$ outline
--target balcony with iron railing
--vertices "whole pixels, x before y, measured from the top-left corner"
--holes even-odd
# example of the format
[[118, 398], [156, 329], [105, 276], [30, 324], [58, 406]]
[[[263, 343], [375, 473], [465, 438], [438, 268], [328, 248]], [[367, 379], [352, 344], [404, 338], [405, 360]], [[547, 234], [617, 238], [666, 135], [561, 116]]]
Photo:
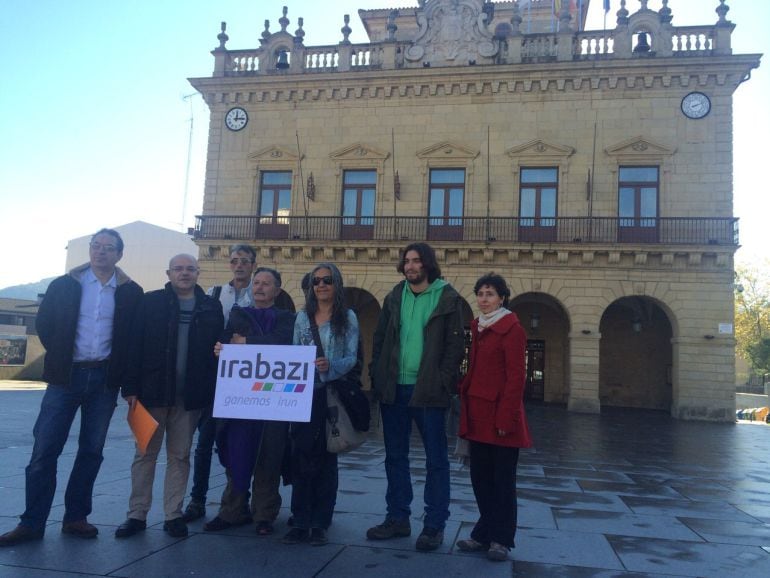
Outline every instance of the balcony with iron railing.
[[223, 215], [196, 216], [194, 239], [200, 241], [212, 240], [331, 241], [393, 242], [414, 241], [442, 241], [469, 244], [501, 244], [596, 244], [603, 245], [632, 244], [738, 246], [738, 218], [679, 217], [631, 219], [612, 217], [562, 217], [537, 219], [517, 217], [387, 217], [287, 216], [275, 217]]

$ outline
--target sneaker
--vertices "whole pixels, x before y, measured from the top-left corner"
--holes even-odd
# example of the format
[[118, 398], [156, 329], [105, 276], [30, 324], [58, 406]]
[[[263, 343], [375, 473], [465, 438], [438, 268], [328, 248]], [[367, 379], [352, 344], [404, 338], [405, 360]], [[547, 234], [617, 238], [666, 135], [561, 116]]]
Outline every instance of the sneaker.
[[294, 527], [281, 539], [282, 543], [291, 545], [298, 544], [302, 542], [307, 542], [310, 538], [310, 533], [308, 529], [298, 528]]
[[170, 520], [165, 521], [163, 527], [164, 531], [170, 536], [176, 538], [182, 538], [188, 536], [188, 529], [186, 524], [181, 517]]
[[132, 518], [129, 518], [116, 529], [115, 536], [117, 538], [125, 538], [130, 537], [146, 529], [146, 521]]
[[383, 523], [368, 529], [366, 536], [368, 540], [385, 540], [400, 537], [407, 537], [411, 535], [411, 528], [408, 520], [395, 520], [387, 517]]
[[443, 541], [443, 531], [429, 527], [424, 527], [416, 542], [416, 549], [420, 551], [432, 551], [437, 549]]
[[197, 520], [205, 516], [206, 512], [205, 505], [204, 503], [196, 500], [189, 501], [189, 503], [183, 513], [182, 519], [187, 523]]
[[314, 546], [318, 546], [327, 545], [328, 541], [326, 530], [322, 528], [312, 528], [310, 536], [310, 545]]
[[508, 558], [508, 553], [509, 549], [505, 546], [501, 544], [492, 541], [487, 552], [487, 558], [492, 561], [506, 561]]
[[267, 520], [263, 520], [256, 523], [256, 532], [258, 536], [268, 536], [274, 534], [274, 527], [272, 522]]
[[35, 530], [26, 526], [21, 525], [17, 525], [17, 527], [10, 531], [1, 535], [0, 538], [0, 547], [8, 547], [31, 541], [36, 541], [42, 539], [44, 535], [44, 530]]
[[477, 541], [471, 538], [466, 539], [457, 541], [456, 545], [459, 550], [465, 552], [476, 552], [485, 551], [489, 549], [489, 545]]
[[75, 521], [62, 523], [62, 533], [85, 539], [96, 538], [99, 530], [85, 519]]

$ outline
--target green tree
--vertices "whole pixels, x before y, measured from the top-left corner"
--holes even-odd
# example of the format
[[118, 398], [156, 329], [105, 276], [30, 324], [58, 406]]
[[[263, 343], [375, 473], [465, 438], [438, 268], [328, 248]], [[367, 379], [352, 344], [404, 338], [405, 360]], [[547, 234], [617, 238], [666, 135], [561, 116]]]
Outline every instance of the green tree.
[[766, 263], [761, 266], [751, 266], [741, 265], [736, 268], [735, 333], [738, 352], [748, 361], [754, 374], [763, 375], [770, 372], [770, 288], [765, 272], [769, 269]]

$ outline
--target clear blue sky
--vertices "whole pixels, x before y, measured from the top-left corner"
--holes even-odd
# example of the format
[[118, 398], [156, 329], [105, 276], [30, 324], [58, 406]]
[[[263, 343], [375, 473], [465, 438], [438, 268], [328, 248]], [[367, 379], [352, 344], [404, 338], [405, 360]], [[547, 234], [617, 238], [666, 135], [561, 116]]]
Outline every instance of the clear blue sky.
[[[114, 226], [141, 220], [181, 231], [192, 225], [201, 208], [209, 113], [198, 95], [184, 101], [183, 97], [194, 93], [186, 78], [211, 75], [220, 21], [228, 22], [229, 48], [255, 48], [267, 18], [276, 32], [283, 4], [289, 6], [290, 32], [296, 30], [298, 17], [303, 16], [307, 46], [340, 42], [344, 14], [351, 14], [352, 42], [366, 41], [356, 10], [416, 5], [416, 0], [255, 1], [251, 0], [0, 0], [0, 54], [4, 72], [0, 93], [0, 288], [63, 273], [67, 240], [86, 235], [103, 226]], [[735, 93], [735, 214], [741, 218], [741, 259], [769, 258], [766, 218], [770, 204], [762, 143], [770, 131], [770, 54], [759, 69]], [[735, 53], [770, 53], [770, 3], [754, 0], [728, 0], [729, 18], [737, 25], [732, 38]], [[676, 25], [716, 23], [717, 0], [669, 0]], [[601, 0], [592, 0], [587, 29], [601, 28], [603, 13]], [[186, 214], [182, 215], [191, 117], [194, 121]], [[620, 0], [613, 0], [607, 26], [613, 26]], [[638, 0], [628, 0], [627, 9], [638, 10]], [[649, 0], [649, 8], [659, 10], [661, 0]]]

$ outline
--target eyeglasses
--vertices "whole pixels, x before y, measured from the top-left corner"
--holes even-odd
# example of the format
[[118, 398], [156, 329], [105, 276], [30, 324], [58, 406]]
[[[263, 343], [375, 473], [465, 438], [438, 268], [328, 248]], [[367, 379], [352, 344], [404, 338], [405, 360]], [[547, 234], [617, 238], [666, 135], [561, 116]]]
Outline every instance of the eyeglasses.
[[242, 265], [247, 265], [253, 263], [254, 261], [250, 259], [246, 258], [233, 258], [229, 261], [231, 265], [236, 265], [240, 263]]
[[91, 242], [89, 245], [92, 250], [97, 252], [103, 250], [109, 253], [115, 252], [118, 248], [114, 245], [110, 244], [102, 244], [98, 242]]
[[322, 283], [326, 285], [332, 285], [333, 281], [332, 276], [325, 276], [321, 277], [313, 277], [312, 282], [314, 286], [318, 286]]
[[193, 274], [198, 272], [200, 270], [196, 267], [192, 266], [175, 266], [170, 268], [170, 271], [174, 273], [180, 273], [185, 272]]

